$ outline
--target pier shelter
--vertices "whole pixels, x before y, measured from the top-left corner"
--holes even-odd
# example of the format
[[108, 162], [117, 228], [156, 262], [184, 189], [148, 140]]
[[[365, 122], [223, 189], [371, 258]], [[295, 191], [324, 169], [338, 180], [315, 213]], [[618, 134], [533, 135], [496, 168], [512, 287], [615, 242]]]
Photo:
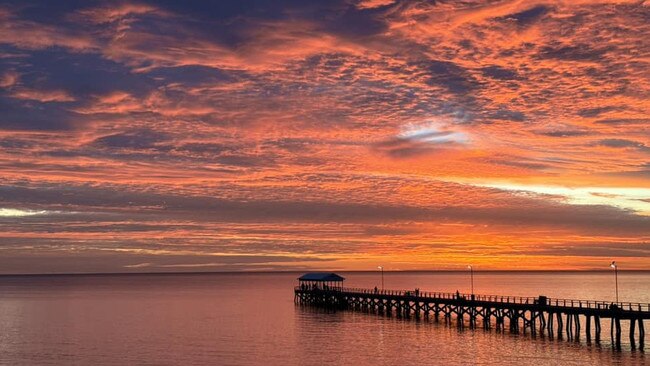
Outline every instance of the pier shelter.
[[302, 276], [298, 278], [299, 282], [299, 288], [307, 290], [312, 290], [316, 289], [325, 290], [342, 290], [343, 286], [343, 282], [345, 278], [335, 273], [317, 272], [313, 272], [311, 273], [307, 273]]

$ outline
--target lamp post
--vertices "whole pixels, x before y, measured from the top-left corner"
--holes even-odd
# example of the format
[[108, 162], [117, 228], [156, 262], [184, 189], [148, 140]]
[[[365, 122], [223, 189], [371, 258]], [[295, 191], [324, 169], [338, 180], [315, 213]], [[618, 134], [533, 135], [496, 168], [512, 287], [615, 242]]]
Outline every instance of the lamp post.
[[467, 266], [467, 267], [470, 271], [471, 288], [471, 292], [472, 298], [474, 294], [474, 290], [473, 273], [473, 267], [470, 265]]
[[378, 266], [377, 268], [381, 270], [381, 289], [383, 292], [384, 288], [384, 270], [383, 266]]
[[616, 296], [616, 300], [617, 304], [619, 302], [618, 287], [618, 274], [617, 276], [618, 269], [617, 265], [615, 261], [612, 261], [611, 265], [610, 263], [610, 267], [614, 269], [615, 277], [615, 286]]

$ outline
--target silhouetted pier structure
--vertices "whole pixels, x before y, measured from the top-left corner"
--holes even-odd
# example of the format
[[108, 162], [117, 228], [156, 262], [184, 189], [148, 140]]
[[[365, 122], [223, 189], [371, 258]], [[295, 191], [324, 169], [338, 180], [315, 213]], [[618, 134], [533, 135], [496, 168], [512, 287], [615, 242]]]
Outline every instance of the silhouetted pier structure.
[[629, 321], [629, 336], [631, 348], [636, 348], [636, 329], [638, 324], [638, 347], [643, 350], [645, 333], [643, 320], [650, 319], [650, 304], [548, 298], [544, 296], [534, 297], [523, 297], [492, 295], [476, 295], [456, 293], [431, 292], [407, 290], [403, 291], [355, 288], [347, 288], [342, 286], [343, 277], [335, 286], [327, 285], [312, 276], [310, 281], [301, 280], [300, 285], [295, 287], [294, 300], [297, 304], [335, 309], [357, 310], [405, 318], [433, 318], [437, 323], [441, 319], [450, 325], [455, 321], [458, 327], [477, 328], [477, 323], [486, 330], [493, 327], [503, 332], [507, 326], [511, 333], [527, 332], [572, 340], [579, 340], [582, 334], [580, 317], [584, 318], [584, 335], [588, 343], [593, 340], [599, 344], [602, 332], [601, 319], [610, 319], [610, 338], [614, 346], [621, 348], [621, 321]]

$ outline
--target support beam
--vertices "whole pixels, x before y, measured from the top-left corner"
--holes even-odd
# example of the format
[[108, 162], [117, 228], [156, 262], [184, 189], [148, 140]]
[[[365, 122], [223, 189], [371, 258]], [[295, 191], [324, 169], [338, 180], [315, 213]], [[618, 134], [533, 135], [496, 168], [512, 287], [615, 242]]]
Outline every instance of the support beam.
[[596, 343], [600, 343], [601, 331], [601, 326], [600, 317], [596, 315], [595, 317], [594, 315], [595, 331], [595, 339]]
[[621, 327], [620, 318], [616, 317], [615, 319], [616, 337], [616, 346], [619, 350], [621, 347], [621, 331], [622, 333]]
[[630, 321], [629, 334], [630, 344], [632, 349], [635, 349], [636, 347], [635, 337], [636, 319], [631, 319]]
[[644, 342], [645, 332], [644, 328], [643, 319], [642, 318], [638, 318], [639, 334], [639, 347], [642, 351], [644, 348]]

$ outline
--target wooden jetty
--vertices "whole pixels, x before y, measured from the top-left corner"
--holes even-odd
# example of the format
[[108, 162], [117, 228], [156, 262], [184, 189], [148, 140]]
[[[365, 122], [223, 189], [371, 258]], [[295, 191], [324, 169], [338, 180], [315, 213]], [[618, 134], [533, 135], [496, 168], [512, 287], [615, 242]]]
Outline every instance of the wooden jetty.
[[588, 343], [593, 340], [599, 344], [601, 337], [601, 319], [610, 319], [610, 337], [612, 345], [620, 349], [622, 328], [621, 321], [629, 321], [629, 336], [631, 348], [635, 349], [637, 345], [636, 338], [638, 332], [638, 347], [643, 350], [645, 333], [643, 320], [650, 319], [650, 304], [549, 298], [544, 296], [528, 297], [432, 292], [413, 290], [389, 290], [354, 288], [342, 287], [343, 278], [334, 274], [309, 274], [299, 278], [300, 284], [294, 288], [294, 300], [297, 304], [335, 309], [357, 310], [405, 318], [428, 319], [432, 318], [437, 322], [441, 320], [450, 325], [455, 321], [458, 327], [477, 328], [477, 324], [486, 329], [490, 329], [494, 326], [497, 330], [505, 331], [506, 325], [511, 333], [519, 332], [544, 335], [578, 341], [582, 335], [581, 323], [585, 325], [584, 335]]

